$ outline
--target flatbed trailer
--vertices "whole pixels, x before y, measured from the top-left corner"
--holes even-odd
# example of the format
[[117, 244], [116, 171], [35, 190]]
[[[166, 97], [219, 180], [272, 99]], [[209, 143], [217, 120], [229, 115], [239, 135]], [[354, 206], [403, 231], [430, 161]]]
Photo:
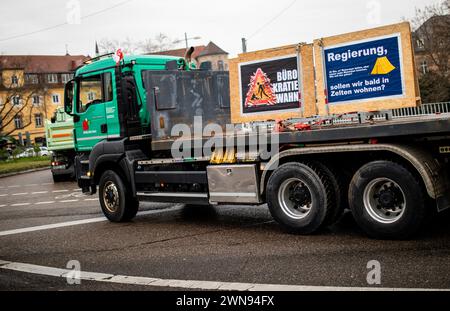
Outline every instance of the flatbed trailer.
[[[226, 159], [224, 146], [221, 159], [217, 160], [217, 154], [203, 154], [194, 147], [202, 149], [212, 137], [188, 138], [187, 143], [192, 146], [192, 157], [175, 158], [170, 154], [174, 143], [184, 143], [181, 137], [154, 141], [150, 136], [131, 137], [115, 141], [106, 141], [95, 147], [90, 157], [91, 185], [99, 185], [100, 200], [104, 213], [113, 221], [122, 221], [134, 216], [139, 201], [168, 202], [195, 204], [222, 204], [257, 205], [268, 203], [273, 216], [287, 231], [308, 234], [338, 221], [345, 208], [351, 208], [357, 222], [370, 236], [380, 238], [406, 238], [417, 232], [434, 212], [450, 208], [449, 158], [450, 154], [450, 114], [437, 115], [431, 115], [406, 117], [388, 120], [354, 123], [355, 116], [340, 124], [334, 124], [335, 120], [344, 121], [341, 117], [304, 131], [274, 132], [275, 123], [260, 124], [251, 131], [238, 130], [232, 133], [214, 137], [215, 141], [222, 141], [223, 146], [233, 140], [232, 146], [238, 146], [238, 141], [244, 141], [243, 152], [237, 151], [231, 159]], [[106, 184], [119, 176], [124, 180], [124, 196], [123, 211], [132, 210], [131, 214], [119, 216], [108, 208], [108, 193]], [[107, 160], [95, 161], [97, 149], [108, 150], [121, 150]], [[278, 148], [263, 160], [258, 153], [261, 145]], [[320, 212], [312, 213], [314, 203]], [[283, 186], [287, 179], [290, 184]]]
[[[404, 118], [371, 123], [327, 125], [319, 126], [306, 131], [289, 131], [277, 133], [267, 132], [267, 135], [277, 135], [280, 144], [307, 144], [330, 143], [342, 142], [347, 143], [353, 140], [384, 139], [388, 141], [394, 141], [399, 139], [414, 140], [416, 141], [422, 139], [426, 140], [431, 137], [450, 138], [450, 115], [438, 115], [420, 116], [415, 116]], [[176, 139], [152, 141], [152, 150], [158, 150], [162, 151], [171, 149], [172, 145]], [[256, 141], [250, 137], [257, 134], [249, 134], [235, 134], [236, 138], [241, 135], [248, 136], [248, 141]], [[211, 138], [204, 136], [201, 140], [201, 145]], [[269, 129], [274, 127], [272, 123], [265, 124]], [[194, 137], [191, 144], [196, 145], [196, 140]]]

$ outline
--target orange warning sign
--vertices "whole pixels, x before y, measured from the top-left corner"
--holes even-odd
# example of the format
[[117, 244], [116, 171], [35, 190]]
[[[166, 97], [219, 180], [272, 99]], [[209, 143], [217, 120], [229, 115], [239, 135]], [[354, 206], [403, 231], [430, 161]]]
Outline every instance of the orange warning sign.
[[261, 105], [273, 105], [277, 103], [277, 98], [271, 84], [270, 80], [267, 75], [261, 68], [258, 68], [255, 73], [251, 76], [248, 91], [246, 95], [245, 107], [251, 107]]

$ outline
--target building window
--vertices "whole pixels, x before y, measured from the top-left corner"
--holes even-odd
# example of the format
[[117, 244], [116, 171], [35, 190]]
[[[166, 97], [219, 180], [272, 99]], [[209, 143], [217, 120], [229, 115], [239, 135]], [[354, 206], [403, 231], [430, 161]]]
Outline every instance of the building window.
[[22, 129], [23, 127], [23, 123], [22, 116], [20, 115], [16, 115], [14, 118], [14, 122], [16, 130], [17, 129]]
[[43, 125], [42, 119], [42, 115], [40, 112], [39, 114], [35, 114], [35, 126], [38, 127], [42, 127]]
[[26, 83], [31, 84], [38, 84], [38, 75], [36, 74], [29, 74], [25, 75], [25, 77]]
[[16, 75], [12, 75], [11, 78], [11, 84], [14, 85], [18, 85], [18, 77]]
[[61, 77], [62, 83], [64, 83], [64, 84], [71, 80], [73, 78], [73, 74], [62, 74]]
[[16, 95], [12, 97], [12, 102], [13, 106], [17, 106], [20, 105], [21, 99], [19, 95]]
[[58, 74], [48, 74], [47, 77], [47, 82], [50, 83], [56, 83], [58, 82], [57, 75]]
[[60, 103], [59, 94], [53, 94], [52, 96], [52, 100], [54, 104], [58, 104]]
[[417, 39], [416, 42], [416, 44], [419, 49], [423, 49], [424, 47], [424, 43], [422, 39]]
[[422, 73], [425, 74], [427, 74], [429, 72], [428, 65], [426, 60], [423, 60], [421, 63], [421, 64], [420, 68]]
[[221, 60], [219, 60], [218, 63], [218, 70], [220, 71], [224, 71], [224, 62]]
[[90, 92], [86, 95], [89, 95], [87, 96], [89, 101], [93, 101], [95, 98], [95, 93], [94, 92]]
[[39, 105], [40, 103], [40, 96], [38, 95], [33, 95], [33, 105]]

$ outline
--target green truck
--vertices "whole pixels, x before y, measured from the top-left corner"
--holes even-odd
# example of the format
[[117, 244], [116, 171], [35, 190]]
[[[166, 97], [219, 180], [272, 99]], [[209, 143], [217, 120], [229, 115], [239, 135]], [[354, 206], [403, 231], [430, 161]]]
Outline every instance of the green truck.
[[75, 149], [75, 144], [73, 136], [73, 118], [64, 112], [64, 108], [57, 108], [51, 120], [46, 120], [45, 127], [46, 138], [48, 150], [52, 152], [51, 167], [52, 176], [55, 183], [56, 182], [70, 179], [74, 179], [74, 159], [76, 154]]
[[[330, 118], [325, 122], [314, 120], [301, 120], [310, 125], [282, 131], [274, 129], [274, 122], [236, 126], [225, 132], [230, 120], [229, 73], [197, 70], [190, 68], [188, 59], [150, 55], [146, 56], [127, 56], [117, 64], [110, 56], [94, 59], [77, 70], [74, 79], [65, 86], [65, 111], [73, 116], [75, 151], [75, 173], [78, 184], [85, 194], [94, 194], [98, 188], [100, 208], [109, 220], [115, 222], [129, 221], [136, 215], [140, 201], [209, 204], [267, 205], [274, 219], [287, 231], [302, 234], [311, 234], [336, 222], [346, 208], [350, 209], [357, 223], [370, 237], [386, 239], [405, 239], [417, 233], [432, 213], [450, 208], [450, 114], [443, 111], [419, 110], [391, 111], [381, 116], [341, 115], [336, 119]], [[200, 118], [206, 127], [197, 124]]]

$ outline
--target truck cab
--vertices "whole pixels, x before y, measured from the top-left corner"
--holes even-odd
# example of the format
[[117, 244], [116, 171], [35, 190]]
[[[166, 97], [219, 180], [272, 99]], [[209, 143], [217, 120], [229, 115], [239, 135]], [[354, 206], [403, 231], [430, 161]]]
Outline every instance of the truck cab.
[[75, 171], [79, 186], [86, 192], [93, 187], [89, 180], [90, 175], [89, 162], [89, 157], [95, 146], [97, 146], [97, 155], [103, 152], [103, 143], [107, 141], [109, 146], [120, 146], [130, 137], [150, 137], [150, 115], [145, 106], [146, 98], [142, 77], [143, 71], [189, 70], [191, 65], [186, 65], [184, 58], [154, 55], [126, 56], [117, 64], [110, 53], [87, 61], [76, 71], [74, 79], [67, 83], [65, 89], [65, 112], [73, 116], [73, 134], [77, 155], [75, 159]]
[[175, 63], [176, 68], [184, 65], [184, 59], [170, 56], [127, 56], [117, 65], [113, 58], [108, 56], [90, 60], [75, 72], [75, 78], [66, 85], [65, 96], [65, 111], [73, 116], [74, 126], [75, 147], [78, 152], [89, 152], [99, 142], [105, 139], [118, 139], [135, 135], [148, 134], [150, 116], [144, 106], [146, 95], [142, 80], [142, 71], [147, 70], [166, 70], [168, 63]]

